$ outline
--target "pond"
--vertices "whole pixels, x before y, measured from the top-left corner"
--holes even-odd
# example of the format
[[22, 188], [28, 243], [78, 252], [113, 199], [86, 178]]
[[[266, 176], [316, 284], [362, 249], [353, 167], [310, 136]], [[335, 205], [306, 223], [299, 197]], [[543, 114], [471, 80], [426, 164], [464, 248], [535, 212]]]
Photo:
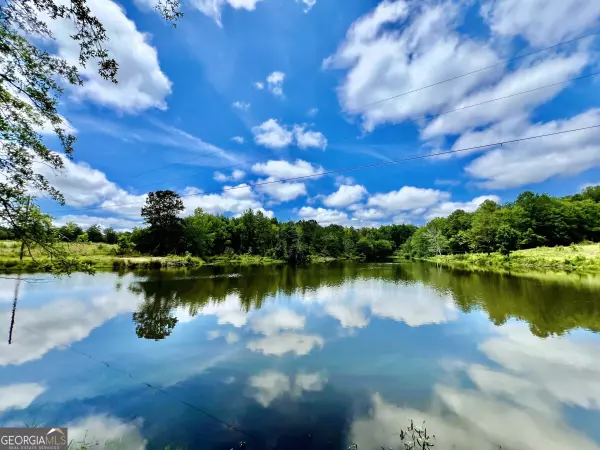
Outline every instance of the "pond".
[[424, 423], [437, 449], [600, 449], [600, 280], [589, 277], [538, 275], [527, 277], [446, 270], [429, 264], [328, 264], [296, 269], [289, 267], [205, 267], [192, 271], [82, 275], [58, 279], [43, 275], [23, 275], [18, 285], [18, 301], [12, 322], [16, 279], [3, 278], [0, 284], [0, 425], [5, 426], [69, 426], [69, 438], [103, 447], [136, 449], [149, 448], [232, 449], [244, 443], [248, 449], [346, 449], [355, 442], [359, 449], [404, 448], [399, 434], [412, 421]]

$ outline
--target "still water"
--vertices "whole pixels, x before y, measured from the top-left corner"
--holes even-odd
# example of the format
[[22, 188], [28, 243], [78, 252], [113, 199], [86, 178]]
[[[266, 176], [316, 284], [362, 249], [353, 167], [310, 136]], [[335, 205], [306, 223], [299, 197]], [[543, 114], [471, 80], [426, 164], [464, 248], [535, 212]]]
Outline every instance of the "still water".
[[424, 422], [439, 449], [600, 449], [600, 279], [538, 275], [525, 278], [493, 274], [459, 272], [420, 264], [333, 265], [296, 269], [288, 267], [207, 267], [193, 271], [82, 275], [57, 280], [43, 275], [27, 275], [21, 281], [10, 346], [8, 340], [16, 280], [4, 279], [0, 282], [0, 426], [69, 426], [69, 437], [104, 446], [107, 441], [124, 449], [161, 448], [168, 445], [199, 449], [229, 449], [244, 441], [249, 449], [345, 449], [354, 442], [359, 449], [402, 448], [398, 434], [410, 421]]

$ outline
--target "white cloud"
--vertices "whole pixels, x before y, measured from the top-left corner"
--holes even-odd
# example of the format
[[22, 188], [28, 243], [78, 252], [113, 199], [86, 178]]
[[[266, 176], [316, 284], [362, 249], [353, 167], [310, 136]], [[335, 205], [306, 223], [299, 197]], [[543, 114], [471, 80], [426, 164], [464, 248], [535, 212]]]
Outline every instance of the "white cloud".
[[258, 180], [258, 183], [271, 183], [256, 186], [256, 190], [267, 195], [278, 202], [285, 202], [293, 200], [301, 196], [307, 195], [306, 184], [299, 182], [276, 182], [276, 177], [268, 177], [270, 178]]
[[274, 119], [269, 119], [260, 125], [252, 128], [255, 143], [264, 146], [268, 148], [277, 149], [286, 147], [292, 143], [294, 134], [283, 127]]
[[[222, 13], [222, 9], [226, 4], [235, 9], [244, 9], [248, 11], [252, 11], [256, 9], [256, 4], [262, 0], [190, 0], [191, 5], [206, 15], [214, 19], [217, 24], [222, 27], [221, 15]], [[150, 1], [154, 2], [156, 0], [143, 0], [146, 1]]]
[[344, 80], [338, 90], [338, 96], [344, 110], [362, 115], [365, 129], [370, 130], [379, 124], [387, 122], [397, 123], [410, 118], [416, 119], [452, 106], [475, 88], [499, 78], [502, 74], [501, 67], [494, 71], [482, 71], [453, 81], [451, 88], [442, 85], [383, 102], [382, 100], [399, 95], [399, 85], [402, 92], [410, 91], [468, 72], [496, 63], [500, 60], [487, 44], [458, 34], [453, 28], [460, 22], [461, 6], [450, 2], [431, 4], [398, 0], [381, 2], [376, 9], [355, 21], [348, 31], [346, 38], [334, 55], [325, 60], [324, 66], [348, 69]]
[[311, 108], [307, 113], [307, 114], [309, 117], [313, 117], [317, 115], [319, 110], [318, 108]]
[[292, 384], [290, 377], [280, 372], [272, 370], [268, 370], [260, 373], [249, 378], [249, 385], [252, 391], [252, 397], [264, 407], [268, 407], [272, 402], [278, 398], [288, 394], [296, 398], [302, 396], [304, 392], [311, 391], [321, 391], [324, 387], [327, 381], [326, 375], [322, 373], [299, 373]]
[[433, 189], [426, 189], [408, 186], [403, 186], [401, 189], [383, 194], [377, 194], [370, 197], [367, 204], [370, 206], [379, 208], [389, 212], [395, 212], [411, 210], [423, 207], [429, 207], [439, 202], [451, 198], [448, 193]]
[[257, 163], [252, 166], [252, 171], [255, 173], [277, 178], [278, 179], [283, 179], [299, 177], [306, 177], [316, 175], [323, 172], [323, 168], [320, 166], [316, 166], [304, 160], [297, 159], [294, 163], [282, 160], [270, 160], [265, 163]]
[[257, 82], [253, 83], [254, 87], [259, 90], [265, 89], [264, 88], [264, 83], [262, 82]]
[[348, 226], [350, 222], [348, 215], [344, 212], [333, 209], [319, 208], [304, 206], [298, 212], [298, 217], [303, 220], [314, 220], [321, 224], [327, 225], [334, 224]]
[[335, 185], [339, 187], [339, 186], [344, 185], [350, 185], [355, 184], [355, 180], [352, 177], [348, 176], [341, 175], [337, 175], [335, 178]]
[[240, 340], [240, 336], [238, 334], [231, 331], [227, 332], [228, 333], [223, 333], [217, 330], [213, 330], [208, 333], [208, 339], [210, 340], [214, 340], [220, 337], [223, 337], [228, 344], [233, 344], [239, 341]]
[[97, 224], [102, 228], [106, 228], [111, 227], [118, 231], [129, 231], [144, 224], [140, 221], [136, 221], [123, 218], [113, 217], [102, 217], [83, 215], [65, 215], [56, 218], [54, 222], [57, 226], [61, 226], [69, 222], [73, 222], [83, 227], [84, 229], [90, 226]]
[[315, 335], [292, 333], [281, 333], [283, 334], [270, 335], [263, 338], [257, 339], [249, 342], [247, 346], [250, 350], [273, 356], [282, 356], [288, 353], [294, 353], [299, 356], [303, 356], [308, 354], [316, 347], [323, 347], [325, 341], [321, 336]]
[[[203, 308], [198, 311], [198, 315], [213, 315], [218, 317], [218, 324], [224, 325], [229, 324], [237, 328], [241, 328], [247, 323], [249, 316], [247, 312], [243, 310], [239, 296], [236, 294], [228, 294], [224, 301], [217, 302], [217, 301], [207, 304]], [[219, 332], [210, 333], [208, 337], [213, 339], [221, 335]]]
[[234, 136], [233, 138], [232, 136], [232, 141], [236, 142], [237, 143], [242, 144], [246, 141], [245, 140], [243, 137], [239, 136]]
[[244, 178], [245, 174], [246, 173], [242, 170], [236, 169], [232, 171], [231, 175], [225, 175], [224, 173], [217, 171], [214, 172], [214, 179], [219, 182], [236, 181], [240, 180], [240, 179]]
[[249, 385], [254, 391], [252, 396], [255, 400], [264, 407], [268, 407], [274, 400], [290, 391], [290, 380], [288, 376], [280, 372], [274, 371], [266, 371], [249, 378]]
[[[85, 162], [75, 163], [63, 156], [64, 169], [60, 171], [55, 171], [45, 165], [41, 165], [38, 170], [48, 181], [49, 183], [63, 194], [66, 205], [80, 207], [84, 206], [99, 205], [105, 207], [107, 211], [138, 218], [140, 214], [141, 207], [145, 201], [147, 195], [133, 195], [122, 189], [113, 182], [109, 181], [104, 173], [91, 167]], [[126, 205], [113, 208], [112, 205]]]
[[250, 107], [251, 106], [250, 103], [240, 101], [236, 101], [231, 105], [235, 108], [243, 111], [247, 111]]
[[304, 125], [295, 125], [293, 128], [294, 135], [296, 140], [297, 146], [302, 149], [305, 149], [310, 147], [323, 149], [324, 150], [327, 146], [327, 140], [325, 136], [320, 132], [306, 130]]
[[495, 195], [483, 195], [475, 198], [467, 202], [453, 202], [449, 201], [443, 202], [435, 206], [428, 210], [425, 216], [428, 221], [437, 217], [447, 217], [453, 212], [460, 209], [466, 212], [474, 212], [481, 204], [487, 200], [490, 200], [500, 204], [500, 198]]
[[278, 71], [273, 71], [267, 78], [267, 86], [270, 92], [277, 96], [283, 96], [283, 84], [285, 77], [285, 73]]
[[306, 317], [298, 315], [294, 310], [279, 308], [271, 313], [254, 318], [250, 324], [251, 329], [256, 333], [260, 333], [268, 336], [276, 334], [282, 330], [300, 330], [304, 328], [306, 320]]
[[414, 284], [405, 286], [406, 294], [400, 298], [394, 295], [394, 286], [378, 280], [364, 280], [350, 282], [341, 287], [324, 286], [302, 295], [303, 301], [322, 304], [325, 312], [339, 321], [344, 328], [363, 327], [369, 324], [370, 318], [367, 312], [372, 316], [403, 322], [412, 327], [422, 326], [428, 324], [449, 322], [458, 319], [458, 313], [450, 295], [440, 293], [431, 288], [424, 285]]
[[314, 0], [298, 0], [296, 1], [301, 1], [305, 6], [304, 13], [308, 13], [316, 3], [318, 1]]
[[273, 217], [273, 212], [265, 210], [256, 193], [247, 184], [243, 183], [231, 188], [231, 186], [224, 186], [223, 192], [216, 194], [203, 194], [196, 188], [188, 187], [183, 191], [184, 196], [183, 200], [185, 209], [183, 215], [191, 215], [196, 208], [201, 208], [206, 212], [213, 214], [221, 214], [228, 213], [240, 214], [249, 209], [253, 210], [256, 212], [260, 211], [268, 217]]
[[[89, 0], [87, 4], [92, 12], [104, 25], [108, 39], [105, 45], [108, 52], [119, 64], [118, 81], [116, 85], [103, 79], [97, 72], [98, 66], [91, 60], [80, 72], [86, 81], [84, 85], [73, 89], [74, 95], [79, 98], [85, 98], [121, 111], [134, 112], [152, 108], [166, 109], [165, 98], [171, 93], [171, 83], [165, 74], [160, 70], [156, 49], [149, 44], [149, 35], [138, 31], [134, 22], [126, 17], [125, 12], [118, 4], [110, 0]], [[70, 37], [77, 32], [72, 20], [48, 21], [54, 36], [58, 55], [73, 64], [78, 65], [79, 44]]]
[[71, 422], [67, 425], [69, 429], [69, 439], [75, 442], [99, 442], [99, 448], [109, 447], [116, 442], [124, 448], [135, 450], [146, 450], [147, 442], [140, 432], [143, 422], [140, 418], [132, 421], [124, 422], [117, 418], [103, 414], [96, 414]]
[[4, 386], [0, 386], [0, 413], [10, 410], [19, 409], [21, 410], [26, 408], [40, 395], [47, 389], [38, 383], [19, 383]]
[[[600, 165], [600, 127], [591, 129], [542, 138], [506, 144], [499, 148], [489, 150], [466, 167], [467, 174], [481, 180], [480, 186], [491, 189], [499, 189], [515, 187], [540, 182], [552, 177], [573, 175]], [[490, 143], [523, 138], [591, 126], [600, 125], [600, 109], [592, 109], [571, 118], [543, 123], [532, 124], [525, 120], [511, 124], [501, 123], [482, 131], [466, 133], [455, 143], [454, 147], [463, 148]]]
[[322, 202], [327, 206], [337, 208], [346, 206], [360, 201], [367, 192], [366, 188], [361, 185], [341, 185], [337, 191], [327, 196]]
[[514, 0], [496, 0], [485, 3], [481, 8], [481, 14], [489, 24], [493, 33], [500, 36], [508, 37], [521, 36], [528, 40], [533, 46], [542, 47], [549, 46], [565, 40], [581, 36], [588, 30], [597, 27], [600, 19], [600, 5], [597, 1], [566, 0], [549, 2], [544, 0], [530, 0], [526, 1]]
[[[473, 94], [467, 96], [453, 105], [453, 109], [463, 108], [497, 98], [507, 97], [514, 94], [550, 84], [561, 83], [578, 74], [588, 64], [588, 56], [584, 53], [577, 53], [567, 57], [556, 57], [540, 61], [521, 68], [507, 75], [495, 85], [480, 90]], [[469, 108], [439, 116], [427, 125], [420, 135], [427, 139], [448, 134], [455, 134], [484, 125], [507, 119], [523, 113], [528, 113], [536, 107], [548, 101], [565, 88], [566, 84], [562, 84], [539, 90], [523, 95], [514, 96], [494, 103], [493, 107], [482, 106]]]
[[360, 220], [369, 221], [382, 219], [388, 217], [390, 214], [387, 212], [379, 209], [373, 208], [367, 208], [361, 207], [364, 205], [355, 205], [358, 207], [354, 208], [353, 217]]
[[[13, 364], [17, 365], [39, 359], [50, 350], [82, 340], [88, 336], [92, 330], [120, 314], [133, 312], [137, 309], [139, 301], [137, 296], [125, 290], [117, 296], [112, 293], [97, 295], [91, 295], [86, 290], [82, 297], [87, 300], [55, 300], [47, 302], [42, 307], [19, 307], [18, 318], [19, 326], [15, 328], [14, 335], [15, 344], [9, 345], [6, 340], [0, 341], [0, 366]], [[84, 290], [90, 284], [89, 276], [82, 274], [74, 274], [68, 280], [74, 288], [85, 282]], [[112, 284], [107, 279], [113, 279], [107, 274], [95, 274], [93, 287], [97, 290], [98, 286], [103, 284], [111, 288]], [[9, 323], [11, 310], [0, 311], [0, 318], [3, 323]]]

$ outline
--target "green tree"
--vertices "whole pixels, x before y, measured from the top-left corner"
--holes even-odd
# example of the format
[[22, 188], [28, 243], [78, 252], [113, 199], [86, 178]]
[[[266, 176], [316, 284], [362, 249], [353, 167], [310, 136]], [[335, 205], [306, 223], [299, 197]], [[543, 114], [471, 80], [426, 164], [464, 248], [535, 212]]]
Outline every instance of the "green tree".
[[474, 214], [472, 222], [471, 235], [472, 248], [476, 251], [490, 253], [496, 250], [497, 246], [497, 234], [500, 223], [497, 213], [499, 207], [496, 203], [490, 200], [486, 200], [477, 210]]
[[118, 240], [118, 234], [113, 228], [109, 227], [104, 229], [104, 240], [109, 244], [116, 244]]
[[[79, 49], [79, 65], [83, 66], [96, 62], [99, 75], [109, 81], [117, 83], [118, 64], [108, 53], [105, 47], [108, 38], [102, 24], [91, 12], [86, 0], [74, 0], [67, 2], [56, 0], [4, 0], [0, 5], [0, 151], [3, 155], [0, 159], [0, 208], [6, 223], [21, 221], [21, 207], [27, 192], [36, 191], [64, 205], [64, 196], [35, 168], [34, 163], [40, 163], [55, 171], [61, 171], [64, 167], [64, 160], [72, 157], [75, 138], [69, 131], [69, 127], [58, 111], [58, 100], [66, 85], [83, 85], [85, 81], [80, 75], [77, 68], [61, 58], [47, 53], [48, 42], [52, 40], [51, 22], [67, 20], [73, 23], [77, 32], [70, 36]], [[27, 236], [21, 234], [22, 227], [14, 229], [17, 238], [30, 245], [34, 243], [53, 260], [59, 258], [63, 261], [53, 267], [70, 272], [79, 264], [76, 258], [65, 258], [59, 244], [59, 234], [31, 234], [39, 228], [29, 228]], [[173, 23], [181, 17], [177, 0], [167, 0], [160, 2], [157, 8], [165, 18]], [[42, 130], [52, 130], [60, 145], [61, 154], [49, 149], [44, 143], [41, 134]]]
[[183, 230], [182, 221], [177, 215], [184, 210], [183, 202], [178, 194], [170, 190], [160, 190], [158, 191], [149, 193], [145, 204], [141, 209], [141, 214], [145, 221], [150, 226], [148, 232], [148, 242], [144, 242], [143, 246], [146, 250], [148, 245], [152, 254], [168, 254], [173, 252], [177, 252], [182, 242]]
[[99, 225], [96, 224], [91, 226], [87, 229], [86, 233], [90, 242], [96, 242], [94, 243], [104, 242], [104, 236], [101, 230]]
[[84, 233], [83, 228], [73, 222], [69, 222], [63, 226], [59, 228], [59, 233], [61, 240], [68, 242], [75, 242], [78, 236]]
[[496, 239], [500, 253], [506, 256], [509, 256], [511, 252], [518, 249], [520, 238], [520, 233], [514, 228], [507, 224], [501, 224], [498, 229]]
[[188, 251], [192, 254], [204, 257], [209, 255], [212, 247], [213, 234], [211, 232], [211, 215], [203, 212], [202, 208], [197, 208], [192, 216], [187, 217], [183, 219], [183, 232]]

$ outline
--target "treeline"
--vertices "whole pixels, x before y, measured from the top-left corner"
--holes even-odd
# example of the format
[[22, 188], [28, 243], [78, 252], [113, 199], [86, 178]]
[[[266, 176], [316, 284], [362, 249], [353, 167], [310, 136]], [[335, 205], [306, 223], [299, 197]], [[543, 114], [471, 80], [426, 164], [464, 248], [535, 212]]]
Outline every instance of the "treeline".
[[314, 220], [281, 222], [275, 218], [269, 218], [259, 211], [248, 210], [239, 217], [232, 218], [206, 213], [197, 208], [193, 215], [182, 218], [178, 217], [184, 208], [180, 196], [172, 191], [158, 191], [149, 194], [146, 204], [141, 210], [148, 227], [134, 229], [132, 233], [118, 237], [119, 249], [134, 250], [144, 254], [163, 255], [188, 253], [193, 256], [208, 257], [220, 255], [231, 256], [244, 254], [266, 256], [287, 261], [294, 264], [305, 264], [315, 256], [335, 258], [359, 258], [369, 260], [387, 259], [404, 244], [417, 229], [414, 225], [392, 225], [375, 228], [354, 229], [337, 225], [321, 226]]
[[444, 254], [460, 254], [472, 252], [499, 252], [508, 256], [513, 250], [547, 246], [567, 245], [587, 241], [600, 242], [600, 185], [585, 188], [580, 194], [560, 198], [542, 194], [537, 194], [527, 191], [520, 194], [515, 201], [501, 205], [489, 200], [485, 201], [474, 213], [468, 213], [462, 210], [455, 211], [446, 218], [436, 218], [417, 230], [402, 246], [399, 253], [404, 256], [420, 258]]
[[[162, 256], [171, 254], [196, 256], [206, 258], [223, 255], [227, 257], [246, 254], [264, 256], [287, 261], [294, 264], [305, 264], [315, 257], [373, 260], [385, 260], [394, 254], [409, 258], [422, 258], [437, 255], [476, 252], [500, 252], [506, 255], [515, 250], [543, 246], [567, 245], [584, 241], [600, 241], [600, 186], [587, 188], [578, 194], [561, 198], [527, 192], [521, 193], [515, 201], [501, 205], [489, 200], [485, 202], [472, 214], [459, 209], [445, 218], [436, 218], [420, 228], [412, 225], [387, 225], [376, 228], [352, 228], [335, 225], [322, 226], [313, 220], [281, 222], [277, 219], [265, 216], [262, 212], [249, 210], [235, 218], [209, 214], [198, 208], [191, 216], [180, 218], [184, 205], [179, 195], [170, 190], [151, 192], [141, 212], [146, 225], [129, 232], [117, 232], [113, 229], [94, 225], [85, 230], [75, 223], [68, 223], [55, 231], [63, 242], [103, 242], [118, 245], [116, 252], [121, 255], [139, 254]], [[0, 238], [11, 239], [13, 234], [10, 229], [1, 228]]]

